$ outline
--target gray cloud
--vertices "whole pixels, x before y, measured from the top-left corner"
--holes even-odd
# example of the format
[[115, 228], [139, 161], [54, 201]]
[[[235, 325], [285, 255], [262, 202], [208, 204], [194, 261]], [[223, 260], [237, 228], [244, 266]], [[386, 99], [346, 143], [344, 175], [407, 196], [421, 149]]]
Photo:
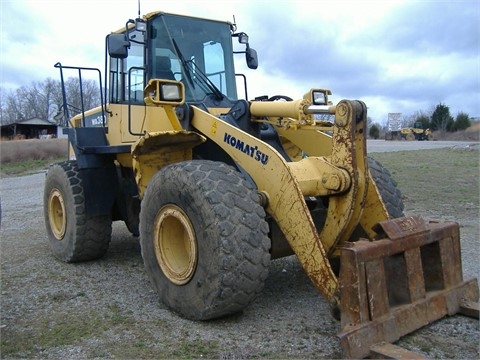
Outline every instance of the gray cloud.
[[398, 49], [407, 49], [415, 53], [432, 55], [450, 53], [460, 53], [466, 56], [479, 56], [480, 30], [479, 22], [480, 6], [477, 0], [458, 0], [456, 1], [421, 1], [413, 5], [407, 4], [394, 13], [389, 15], [379, 27], [382, 36], [378, 36], [378, 40], [383, 40], [383, 46], [387, 49], [394, 51]]
[[268, 16], [263, 12], [253, 12], [249, 26], [255, 24], [250, 32], [252, 43], [259, 48], [260, 65], [267, 74], [278, 75], [288, 82], [328, 87], [343, 97], [354, 98], [383, 98], [387, 109], [392, 104], [408, 104], [409, 108], [404, 105], [401, 111], [411, 113], [422, 110], [421, 106], [432, 106], [441, 102], [447, 103], [453, 111], [460, 111], [459, 98], [472, 116], [480, 115], [479, 104], [469, 99], [480, 99], [479, 81], [480, 63], [480, 31], [479, 26], [480, 6], [477, 1], [422, 1], [402, 3], [389, 13], [357, 31], [354, 27], [346, 34], [343, 30], [349, 26], [348, 22], [334, 21], [319, 18], [317, 22], [311, 22], [311, 16], [303, 23], [288, 9], [268, 11]]

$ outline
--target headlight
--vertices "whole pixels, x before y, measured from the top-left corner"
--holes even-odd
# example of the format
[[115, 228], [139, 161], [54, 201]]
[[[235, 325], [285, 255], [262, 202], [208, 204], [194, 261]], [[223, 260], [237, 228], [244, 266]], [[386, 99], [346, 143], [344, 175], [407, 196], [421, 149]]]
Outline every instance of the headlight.
[[145, 97], [145, 101], [146, 105], [166, 105], [175, 106], [180, 105], [184, 103], [184, 98], [185, 94], [184, 87], [183, 83], [176, 81], [172, 80], [158, 79], [150, 79], [144, 91]]
[[163, 83], [165, 84], [161, 84], [161, 100], [164, 101], [173, 101], [177, 102], [182, 100], [181, 90], [179, 85], [177, 84], [169, 84]]
[[318, 105], [326, 105], [326, 97], [324, 92], [316, 91], [314, 91], [313, 94], [313, 104]]
[[[328, 95], [331, 95], [331, 91], [327, 89], [311, 89], [310, 92], [310, 98], [313, 105], [327, 105], [331, 104], [328, 99]], [[304, 96], [308, 96], [308, 92], [307, 94]]]

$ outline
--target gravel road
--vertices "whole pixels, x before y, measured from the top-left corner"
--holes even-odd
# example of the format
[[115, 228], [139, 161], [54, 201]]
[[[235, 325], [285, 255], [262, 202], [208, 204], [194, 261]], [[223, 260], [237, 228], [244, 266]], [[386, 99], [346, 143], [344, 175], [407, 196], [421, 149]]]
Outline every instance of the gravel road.
[[[45, 174], [37, 174], [1, 180], [1, 199], [3, 211], [1, 229], [1, 326], [2, 358], [38, 358], [61, 359], [100, 358], [212, 358], [221, 359], [266, 358], [340, 358], [342, 354], [339, 342], [335, 335], [339, 330], [339, 324], [331, 318], [327, 304], [314, 288], [294, 257], [272, 261], [264, 290], [259, 298], [240, 314], [209, 322], [194, 322], [183, 319], [170, 312], [159, 302], [145, 274], [138, 240], [130, 235], [123, 224], [114, 223], [113, 238], [108, 254], [99, 261], [76, 264], [65, 264], [56, 260], [48, 248], [43, 220], [42, 195]], [[406, 347], [432, 357], [474, 359], [479, 358], [479, 321], [456, 315], [406, 337], [401, 343]], [[467, 235], [464, 252], [478, 254], [478, 226]], [[473, 268], [466, 265], [468, 275], [478, 276], [478, 262]]]

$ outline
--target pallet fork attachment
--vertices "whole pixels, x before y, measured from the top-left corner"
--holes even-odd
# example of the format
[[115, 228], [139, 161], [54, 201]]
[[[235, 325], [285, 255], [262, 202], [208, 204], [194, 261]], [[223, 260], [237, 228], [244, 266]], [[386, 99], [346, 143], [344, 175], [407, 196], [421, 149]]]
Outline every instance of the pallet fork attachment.
[[459, 225], [453, 222], [439, 223], [434, 222], [426, 223], [420, 216], [393, 219], [379, 223], [377, 229], [382, 238], [378, 240], [370, 241], [362, 239], [353, 243], [346, 243], [341, 250], [340, 290], [341, 304], [341, 323], [342, 329], [338, 335], [346, 358], [359, 358], [380, 356], [384, 358], [405, 358], [401, 348], [389, 345], [403, 336], [446, 316], [460, 313], [478, 318], [478, 306], [479, 292], [477, 279], [463, 280], [460, 248]]

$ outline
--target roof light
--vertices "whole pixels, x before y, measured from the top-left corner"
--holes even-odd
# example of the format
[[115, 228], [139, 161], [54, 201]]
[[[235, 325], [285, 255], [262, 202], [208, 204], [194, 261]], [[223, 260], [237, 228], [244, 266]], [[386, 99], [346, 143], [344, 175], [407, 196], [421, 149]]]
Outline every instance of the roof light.
[[143, 19], [137, 18], [135, 21], [135, 29], [138, 31], [145, 32], [147, 29], [147, 23]]
[[248, 44], [248, 41], [249, 39], [247, 34], [243, 32], [239, 33], [238, 34], [239, 43], [244, 44]]

